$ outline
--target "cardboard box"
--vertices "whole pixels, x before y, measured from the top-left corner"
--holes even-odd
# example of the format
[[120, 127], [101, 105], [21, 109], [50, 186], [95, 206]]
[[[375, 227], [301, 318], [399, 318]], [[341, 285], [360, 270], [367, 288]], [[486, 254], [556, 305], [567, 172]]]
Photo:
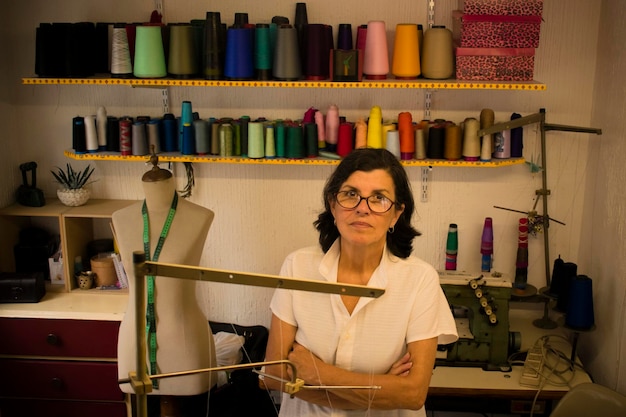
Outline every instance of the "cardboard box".
[[543, 9], [543, 0], [458, 0], [458, 9], [467, 14], [474, 15], [498, 15], [541, 16]]
[[534, 62], [535, 48], [463, 48], [459, 47], [455, 49], [456, 63], [456, 79], [461, 80], [506, 81], [532, 81], [534, 74]]
[[537, 48], [539, 44], [541, 21], [541, 16], [512, 16], [490, 15], [469, 15], [455, 9], [453, 13], [453, 39], [458, 46], [466, 48]]

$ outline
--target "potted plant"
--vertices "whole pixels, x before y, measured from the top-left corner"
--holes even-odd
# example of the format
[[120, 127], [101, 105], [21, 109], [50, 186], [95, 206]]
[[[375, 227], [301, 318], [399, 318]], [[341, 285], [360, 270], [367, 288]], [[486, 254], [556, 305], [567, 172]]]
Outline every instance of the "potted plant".
[[51, 171], [55, 179], [62, 187], [57, 190], [57, 196], [62, 203], [68, 206], [80, 206], [85, 204], [90, 198], [90, 189], [86, 186], [94, 181], [89, 180], [95, 169], [89, 165], [83, 171], [76, 171], [68, 162], [65, 170], [59, 167], [55, 171]]

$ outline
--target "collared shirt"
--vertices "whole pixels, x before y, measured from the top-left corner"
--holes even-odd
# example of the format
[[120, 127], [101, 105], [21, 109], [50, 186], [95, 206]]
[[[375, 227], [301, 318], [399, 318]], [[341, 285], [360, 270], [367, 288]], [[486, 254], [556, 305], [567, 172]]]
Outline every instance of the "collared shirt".
[[[439, 283], [438, 273], [431, 265], [414, 256], [404, 259], [396, 257], [385, 248], [382, 259], [367, 285], [385, 289], [385, 293], [377, 299], [361, 297], [352, 314], [348, 313], [339, 295], [280, 289], [276, 290], [271, 303], [271, 311], [283, 321], [297, 327], [296, 340], [325, 362], [351, 371], [384, 375], [405, 352], [407, 343], [437, 337], [439, 345], [456, 342], [457, 334], [455, 323], [447, 301]], [[339, 257], [339, 240], [337, 240], [325, 255], [319, 247], [311, 247], [298, 250], [288, 255], [281, 269], [281, 275], [297, 278], [336, 282]], [[425, 416], [425, 410], [342, 410], [319, 406], [284, 395], [279, 416], [374, 416], [409, 417]]]

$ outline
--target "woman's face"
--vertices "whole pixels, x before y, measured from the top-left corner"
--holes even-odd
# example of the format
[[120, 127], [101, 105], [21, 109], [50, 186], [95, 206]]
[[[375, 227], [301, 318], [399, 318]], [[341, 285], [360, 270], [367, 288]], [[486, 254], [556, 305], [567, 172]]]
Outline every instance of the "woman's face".
[[[388, 229], [394, 226], [405, 207], [398, 208], [394, 203], [390, 210], [384, 213], [374, 213], [363, 198], [354, 209], [347, 209], [338, 204], [335, 198], [330, 203], [331, 211], [342, 239], [342, 244], [348, 244], [360, 246], [384, 245]], [[396, 201], [395, 188], [392, 178], [386, 170], [379, 169], [368, 172], [356, 171], [341, 185], [339, 192], [349, 192], [365, 198], [372, 196], [377, 198], [385, 197], [392, 201]]]

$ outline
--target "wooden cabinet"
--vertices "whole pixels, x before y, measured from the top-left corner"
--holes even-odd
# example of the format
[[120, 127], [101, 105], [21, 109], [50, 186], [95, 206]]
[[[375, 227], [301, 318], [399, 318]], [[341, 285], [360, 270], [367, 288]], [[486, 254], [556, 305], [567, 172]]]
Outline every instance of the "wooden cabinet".
[[19, 238], [20, 231], [30, 227], [39, 227], [49, 232], [60, 236], [60, 245], [63, 256], [64, 281], [60, 285], [50, 282], [47, 286], [47, 291], [58, 292], [69, 292], [77, 288], [74, 278], [74, 260], [77, 256], [81, 256], [84, 262], [88, 261], [87, 244], [94, 239], [111, 238], [110, 219], [114, 212], [135, 202], [134, 200], [105, 200], [93, 199], [83, 206], [75, 207], [68, 207], [63, 205], [57, 200], [47, 201], [44, 207], [27, 207], [15, 204], [0, 210], [0, 228], [3, 232], [3, 237], [0, 241], [0, 272], [15, 272], [16, 268], [13, 249]]
[[0, 376], [0, 414], [4, 417], [15, 417], [44, 415], [52, 417], [94, 416], [122, 417], [127, 415], [127, 404], [117, 382], [117, 342], [119, 321], [24, 318], [0, 318]]

